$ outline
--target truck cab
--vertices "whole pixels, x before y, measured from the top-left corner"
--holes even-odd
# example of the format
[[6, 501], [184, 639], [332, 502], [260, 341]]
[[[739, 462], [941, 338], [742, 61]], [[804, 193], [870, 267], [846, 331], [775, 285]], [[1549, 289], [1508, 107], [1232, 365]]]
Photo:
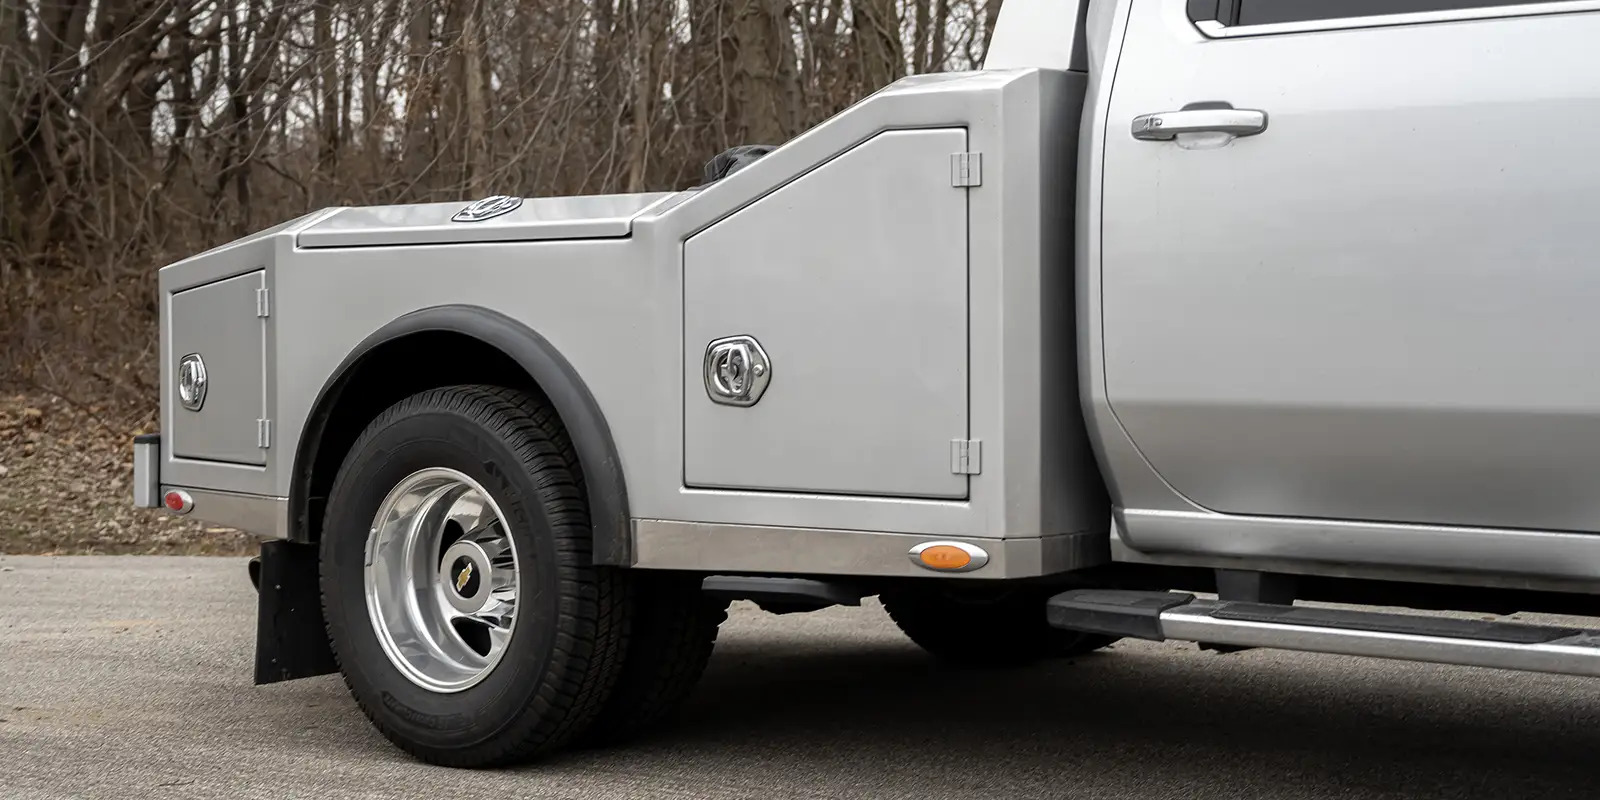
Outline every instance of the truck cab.
[[[1016, 665], [1133, 636], [1600, 675], [1596, 631], [1420, 616], [1406, 610], [1594, 612], [1600, 554], [1600, 380], [1585, 376], [1600, 238], [1586, 190], [1600, 184], [1600, 163], [1584, 155], [1590, 120], [1600, 123], [1600, 72], [1592, 69], [1600, 3], [1451, 0], [1005, 0], [983, 69], [902, 78], [792, 140], [729, 161], [696, 188], [621, 196], [464, 198], [461, 202], [324, 209], [162, 269], [162, 433], [136, 441], [136, 500], [260, 534], [258, 682], [340, 671], [376, 727], [417, 758], [466, 767], [533, 758], [575, 741], [623, 739], [664, 720], [695, 684], [729, 600], [749, 599], [780, 613], [879, 599], [909, 637], [940, 659]], [[1335, 610], [1327, 602], [1390, 606], [1390, 611]]]

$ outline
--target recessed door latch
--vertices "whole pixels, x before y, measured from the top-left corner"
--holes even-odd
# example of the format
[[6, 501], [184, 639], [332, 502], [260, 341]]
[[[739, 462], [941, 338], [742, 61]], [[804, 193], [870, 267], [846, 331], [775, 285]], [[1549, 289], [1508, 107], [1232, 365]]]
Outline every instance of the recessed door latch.
[[768, 356], [757, 340], [750, 336], [740, 335], [714, 340], [708, 345], [703, 366], [705, 384], [708, 396], [714, 403], [745, 407], [754, 405], [760, 398], [770, 381], [772, 368]]

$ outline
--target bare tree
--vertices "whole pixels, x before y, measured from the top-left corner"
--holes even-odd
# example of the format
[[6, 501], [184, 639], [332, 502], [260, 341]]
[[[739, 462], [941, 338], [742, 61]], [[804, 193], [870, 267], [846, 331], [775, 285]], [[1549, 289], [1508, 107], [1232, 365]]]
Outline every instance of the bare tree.
[[464, 199], [500, 192], [540, 195], [677, 188], [696, 182], [705, 159], [733, 143], [779, 144], [880, 87], [911, 72], [969, 68], [982, 56], [999, 0], [512, 0], [0, 0], [0, 355], [0, 380], [52, 381], [130, 403], [151, 402], [155, 267], [319, 206]]

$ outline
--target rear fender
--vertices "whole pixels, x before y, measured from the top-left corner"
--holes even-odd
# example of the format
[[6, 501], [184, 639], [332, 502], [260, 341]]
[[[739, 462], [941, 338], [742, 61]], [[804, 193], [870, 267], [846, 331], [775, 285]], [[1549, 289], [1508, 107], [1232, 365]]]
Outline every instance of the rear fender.
[[575, 369], [546, 338], [521, 323], [501, 313], [475, 306], [445, 305], [414, 311], [396, 319], [364, 339], [344, 360], [318, 394], [298, 442], [290, 488], [290, 540], [307, 543], [316, 539], [311, 492], [318, 470], [330, 468], [327, 459], [319, 457], [331, 418], [364, 359], [382, 346], [414, 334], [443, 331], [470, 337], [500, 352], [516, 363], [547, 397], [572, 440], [585, 481], [593, 533], [593, 557], [596, 564], [630, 566], [629, 514], [624, 475], [613, 437], [595, 399]]

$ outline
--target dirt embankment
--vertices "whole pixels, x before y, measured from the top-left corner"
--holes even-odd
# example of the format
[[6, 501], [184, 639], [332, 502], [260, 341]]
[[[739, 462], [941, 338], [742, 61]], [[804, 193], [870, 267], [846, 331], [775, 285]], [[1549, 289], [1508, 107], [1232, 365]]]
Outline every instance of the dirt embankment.
[[126, 423], [126, 416], [36, 393], [0, 393], [0, 554], [254, 554], [256, 540], [238, 532], [180, 518], [161, 511], [131, 507], [132, 438], [146, 422]]

